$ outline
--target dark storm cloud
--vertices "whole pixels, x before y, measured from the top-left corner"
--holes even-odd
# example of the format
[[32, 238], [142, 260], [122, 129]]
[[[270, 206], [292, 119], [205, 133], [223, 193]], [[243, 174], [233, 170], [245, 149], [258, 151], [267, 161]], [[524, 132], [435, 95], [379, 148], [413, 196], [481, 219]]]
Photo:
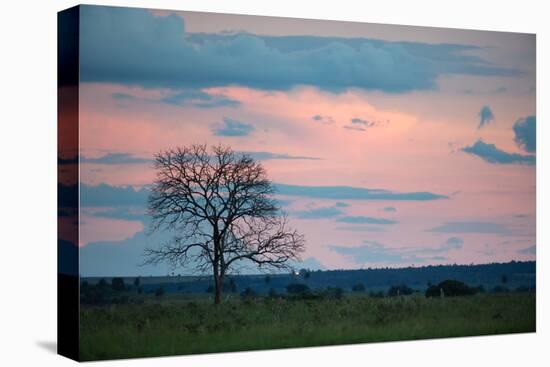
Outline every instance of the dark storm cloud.
[[386, 230], [387, 229], [381, 227], [365, 226], [353, 225], [351, 226], [344, 226], [336, 227], [336, 229], [341, 231], [356, 232], [385, 232]]
[[136, 99], [136, 97], [126, 93], [116, 92], [111, 95], [113, 99], [121, 101], [132, 101]]
[[[447, 197], [430, 193], [399, 193], [383, 190], [374, 190], [341, 186], [332, 187], [328, 186], [324, 187], [288, 185], [273, 183], [277, 194], [288, 196], [297, 196], [322, 199], [349, 200], [421, 200], [419, 201], [441, 199]], [[80, 184], [80, 191], [81, 205], [87, 207], [113, 207], [126, 206], [145, 207], [147, 202], [147, 198], [150, 192], [147, 188], [135, 189], [131, 187], [112, 186], [107, 184], [94, 185]], [[336, 202], [334, 207], [340, 209], [350, 204], [340, 202]], [[59, 185], [61, 190], [72, 192], [70, 186]], [[66, 194], [62, 194], [61, 197], [70, 197]], [[67, 206], [76, 205], [71, 202]], [[286, 199], [281, 201], [289, 203]]]
[[147, 199], [150, 191], [144, 188], [139, 190], [137, 190], [131, 187], [120, 187], [103, 184], [95, 186], [80, 184], [80, 204], [85, 207], [110, 207], [129, 206], [146, 207]]
[[464, 242], [463, 239], [462, 239], [458, 237], [451, 237], [447, 239], [443, 246], [444, 249], [458, 249], [462, 248]]
[[346, 217], [338, 218], [336, 221], [338, 222], [352, 224], [365, 224], [386, 225], [394, 224], [398, 223], [397, 221], [384, 218], [380, 218], [363, 216], [348, 216]]
[[127, 153], [111, 153], [95, 158], [89, 158], [85, 156], [80, 156], [80, 162], [83, 163], [101, 164], [108, 165], [133, 164], [141, 164], [152, 163], [153, 161], [152, 159], [148, 158], [137, 157], [131, 154]]
[[451, 233], [471, 233], [494, 234], [511, 234], [512, 230], [505, 225], [500, 223], [487, 222], [467, 221], [462, 222], [448, 222], [440, 226], [438, 226], [429, 230], [430, 232]]
[[361, 131], [365, 131], [369, 128], [380, 126], [386, 123], [387, 124], [388, 122], [368, 120], [360, 118], [355, 117], [350, 119], [350, 125], [346, 125], [342, 127], [349, 130]]
[[351, 121], [351, 123], [355, 124], [359, 124], [365, 126], [372, 126], [373, 122], [372, 122], [358, 118], [352, 118]]
[[237, 153], [245, 154], [256, 160], [262, 161], [265, 160], [321, 160], [321, 158], [315, 157], [306, 156], [292, 155], [284, 153], [279, 153], [267, 152], [263, 151], [251, 152], [244, 151]]
[[365, 131], [367, 130], [363, 127], [359, 126], [346, 125], [342, 127], [349, 130], [358, 131]]
[[331, 116], [315, 115], [313, 117], [312, 115], [312, 120], [325, 124], [331, 124], [335, 122]]
[[81, 32], [80, 76], [82, 82], [109, 82], [148, 87], [173, 89], [237, 85], [269, 90], [286, 90], [299, 85], [311, 85], [329, 91], [338, 92], [354, 87], [395, 93], [435, 88], [437, 79], [440, 75], [459, 74], [493, 76], [511, 76], [522, 75], [522, 71], [495, 66], [476, 56], [465, 54], [479, 49], [474, 46], [450, 44], [428, 44], [409, 42], [391, 42], [360, 38], [339, 38], [308, 36], [260, 36], [249, 34], [186, 34], [183, 19], [176, 15], [156, 16], [144, 9], [89, 6], [81, 6], [80, 22]]
[[203, 109], [209, 109], [221, 107], [238, 107], [242, 104], [237, 100], [232, 99], [222, 94], [211, 94], [198, 89], [187, 88], [185, 89], [176, 89], [172, 90], [166, 95], [160, 98], [155, 99], [138, 97], [130, 94], [120, 92], [112, 93], [111, 96], [114, 100], [123, 102], [124, 101], [128, 102], [133, 101], [167, 104], [182, 107], [187, 107]]
[[343, 211], [334, 206], [331, 207], [323, 207], [310, 209], [296, 212], [295, 214], [298, 218], [305, 219], [322, 219], [335, 217], [343, 214]]
[[118, 219], [134, 221], [139, 221], [145, 224], [149, 218], [144, 207], [128, 206], [123, 206], [121, 207], [111, 208], [104, 210], [90, 213], [91, 216], [98, 217], [114, 219]]
[[479, 115], [479, 122], [478, 129], [482, 128], [487, 124], [494, 121], [495, 117], [494, 114], [489, 106], [485, 105], [481, 109], [478, 115]]
[[240, 102], [238, 101], [219, 94], [210, 94], [198, 89], [187, 89], [178, 91], [160, 99], [160, 102], [184, 107], [188, 106], [197, 108], [206, 109], [221, 107], [236, 107], [240, 106]]
[[514, 123], [513, 129], [515, 136], [515, 141], [518, 146], [527, 152], [532, 153], [536, 153], [536, 116], [528, 116], [528, 117], [519, 119]]
[[535, 155], [524, 155], [516, 153], [510, 153], [499, 149], [493, 144], [485, 143], [480, 139], [471, 146], [462, 148], [462, 151], [479, 157], [487, 162], [495, 164], [517, 164], [534, 165], [536, 161]]
[[426, 192], [395, 192], [379, 189], [373, 189], [342, 186], [304, 186], [280, 184], [274, 184], [278, 194], [282, 195], [299, 196], [323, 199], [346, 200], [393, 200], [416, 201], [423, 201], [449, 198], [447, 196]]
[[254, 127], [250, 124], [246, 123], [230, 118], [224, 117], [222, 124], [213, 124], [211, 127], [213, 132], [216, 136], [239, 137], [245, 136], [249, 135], [253, 130], [254, 132]]

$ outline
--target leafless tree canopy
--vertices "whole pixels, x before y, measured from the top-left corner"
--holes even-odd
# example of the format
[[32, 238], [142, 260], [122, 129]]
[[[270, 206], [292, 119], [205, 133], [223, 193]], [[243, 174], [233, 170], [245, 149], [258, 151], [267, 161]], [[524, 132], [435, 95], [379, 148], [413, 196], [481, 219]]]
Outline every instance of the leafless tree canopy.
[[261, 164], [244, 154], [237, 154], [227, 147], [215, 146], [209, 151], [205, 145], [194, 145], [162, 152], [156, 155], [155, 164], [157, 175], [148, 204], [148, 211], [152, 219], [152, 231], [167, 229], [176, 233], [172, 241], [157, 248], [148, 248], [145, 254], [147, 263], [167, 262], [174, 266], [185, 266], [191, 264], [202, 272], [212, 272], [214, 276], [216, 303], [220, 303], [223, 280], [231, 267], [244, 260], [262, 267], [284, 269], [289, 267], [288, 260], [297, 260], [304, 247], [304, 237], [296, 231], [287, 228], [287, 219], [281, 213], [273, 198], [274, 189]]

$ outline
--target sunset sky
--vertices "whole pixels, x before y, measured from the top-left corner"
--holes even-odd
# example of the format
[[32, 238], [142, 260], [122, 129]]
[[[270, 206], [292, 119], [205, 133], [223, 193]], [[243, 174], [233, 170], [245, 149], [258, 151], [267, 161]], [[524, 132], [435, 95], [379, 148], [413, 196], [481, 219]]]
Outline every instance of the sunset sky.
[[[305, 235], [307, 248], [299, 267], [319, 269], [420, 266], [431, 264], [482, 263], [535, 259], [535, 164], [536, 160], [535, 35], [326, 21], [88, 6], [81, 6], [80, 61], [80, 170], [81, 188], [80, 271], [83, 276], [137, 275], [166, 275], [170, 268], [141, 266], [143, 249], [170, 239], [171, 233], [148, 234], [148, 219], [145, 214], [147, 189], [154, 179], [153, 155], [161, 150], [198, 143], [230, 145], [236, 151], [247, 152], [262, 162], [279, 193], [278, 198], [292, 225]], [[185, 268], [174, 272], [190, 274]]]

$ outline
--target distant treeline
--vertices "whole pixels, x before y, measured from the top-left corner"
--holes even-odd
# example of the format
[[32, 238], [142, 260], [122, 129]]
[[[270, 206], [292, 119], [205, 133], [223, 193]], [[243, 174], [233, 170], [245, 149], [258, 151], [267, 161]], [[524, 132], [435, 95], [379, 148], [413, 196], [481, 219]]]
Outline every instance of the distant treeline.
[[[290, 274], [241, 275], [229, 276], [224, 283], [224, 291], [229, 294], [239, 294], [245, 297], [260, 295], [272, 296], [296, 294], [340, 296], [345, 293], [367, 293], [372, 296], [380, 297], [411, 294], [415, 292], [437, 295], [441, 294], [441, 282], [452, 280], [464, 284], [467, 293], [521, 291], [533, 291], [536, 286], [536, 263], [512, 261], [508, 263], [498, 263], [478, 265], [444, 265], [419, 267], [350, 270], [333, 270], [327, 271], [302, 269], [298, 272]], [[105, 297], [124, 302], [125, 292], [158, 296], [168, 293], [193, 294], [201, 294], [213, 292], [212, 278], [206, 276], [202, 277], [170, 276], [168, 277], [145, 277], [81, 278], [81, 298], [84, 303], [101, 303]]]

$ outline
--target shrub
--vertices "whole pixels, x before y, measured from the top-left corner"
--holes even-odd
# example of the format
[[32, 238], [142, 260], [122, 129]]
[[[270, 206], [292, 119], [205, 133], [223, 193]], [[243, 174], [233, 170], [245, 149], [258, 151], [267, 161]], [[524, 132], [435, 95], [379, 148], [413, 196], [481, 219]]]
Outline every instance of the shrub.
[[383, 298], [384, 296], [384, 292], [382, 291], [373, 291], [369, 292], [369, 297], [376, 298]]
[[478, 293], [485, 293], [485, 288], [484, 286], [480, 284], [479, 286], [478, 284], [478, 286], [474, 288], [477, 294]]
[[96, 286], [89, 285], [85, 290], [81, 289], [80, 296], [80, 300], [81, 304], [96, 305], [103, 305], [107, 303], [107, 293], [106, 295], [107, 290], [105, 288], [101, 288]]
[[307, 285], [300, 283], [291, 283], [286, 286], [286, 290], [288, 294], [295, 295], [302, 295], [307, 294], [311, 291]]
[[114, 304], [128, 304], [130, 300], [129, 296], [127, 295], [120, 295], [122, 296], [112, 298], [111, 303]]
[[443, 296], [447, 297], [460, 296], [464, 296], [473, 295], [477, 293], [477, 289], [470, 287], [464, 283], [460, 281], [454, 280], [446, 280], [441, 282], [437, 285], [429, 287], [426, 291], [426, 297], [441, 297], [443, 289]]
[[505, 284], [508, 282], [508, 278], [507, 275], [502, 275], [501, 277], [501, 281], [504, 285]]
[[270, 288], [268, 293], [268, 297], [271, 298], [275, 298], [279, 297], [279, 295], [275, 289], [274, 288]]
[[[238, 289], [237, 288], [235, 281], [231, 278], [228, 279], [228, 280], [223, 283], [222, 288], [223, 292], [226, 293], [236, 293]], [[214, 289], [214, 285], [210, 285], [206, 288], [205, 292], [208, 293], [214, 293], [215, 287]]]
[[509, 289], [505, 286], [496, 285], [492, 290], [493, 293], [505, 293], [509, 292]]
[[165, 290], [163, 286], [160, 287], [155, 290], [155, 296], [160, 297], [164, 295], [165, 294]]
[[362, 283], [357, 283], [359, 284], [355, 284], [352, 288], [352, 291], [355, 292], [365, 292], [366, 288], [365, 287]]
[[252, 298], [257, 296], [257, 294], [252, 288], [248, 287], [246, 287], [244, 291], [241, 293], [241, 297], [245, 299], [247, 299]]
[[124, 291], [126, 288], [123, 278], [117, 277], [112, 279], [111, 286], [113, 291], [118, 291], [116, 292]]
[[425, 296], [428, 297], [439, 297], [442, 295], [441, 290], [441, 288], [437, 285], [432, 285], [428, 287], [425, 293]]
[[223, 291], [226, 292], [236, 293], [237, 291], [237, 287], [235, 282], [233, 278], [231, 278], [227, 280], [229, 281], [224, 282], [223, 285]]
[[397, 296], [411, 295], [413, 293], [413, 289], [405, 285], [399, 285], [395, 286], [392, 286], [388, 291], [388, 296], [392, 297]]
[[515, 289], [516, 292], [529, 292], [534, 291], [534, 287], [524, 286], [520, 286]]
[[323, 296], [330, 299], [340, 299], [343, 297], [343, 293], [344, 293], [343, 289], [339, 287], [327, 287], [327, 289], [323, 292], [322, 296]]
[[106, 280], [102, 278], [99, 282], [98, 281], [97, 287], [101, 288], [105, 288], [108, 287], [108, 284]]

